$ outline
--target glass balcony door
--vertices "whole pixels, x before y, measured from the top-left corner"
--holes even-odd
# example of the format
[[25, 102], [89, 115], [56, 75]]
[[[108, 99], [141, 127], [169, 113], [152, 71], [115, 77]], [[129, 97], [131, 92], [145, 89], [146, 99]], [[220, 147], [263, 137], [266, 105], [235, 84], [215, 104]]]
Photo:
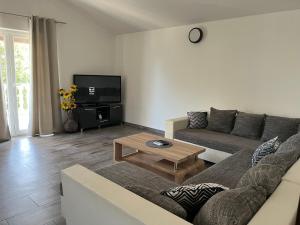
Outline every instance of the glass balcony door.
[[0, 30], [0, 73], [3, 85], [9, 125], [12, 136], [22, 135], [26, 133], [28, 129], [29, 119], [29, 104], [30, 82], [30, 55], [29, 36], [27, 32]]

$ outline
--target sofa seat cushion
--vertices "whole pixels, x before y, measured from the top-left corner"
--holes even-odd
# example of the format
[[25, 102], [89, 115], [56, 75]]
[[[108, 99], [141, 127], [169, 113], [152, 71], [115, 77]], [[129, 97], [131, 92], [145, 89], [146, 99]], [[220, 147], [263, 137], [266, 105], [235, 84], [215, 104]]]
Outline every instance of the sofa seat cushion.
[[132, 185], [134, 186], [126, 186], [125, 188], [130, 191], [151, 202], [159, 206], [176, 215], [184, 219], [188, 218], [187, 217], [187, 213], [185, 209], [182, 206], [172, 199], [166, 196], [160, 194], [160, 192], [155, 191], [144, 186], [136, 185]]
[[251, 162], [251, 158], [254, 150], [249, 149], [245, 149], [240, 151], [220, 162], [208, 168], [202, 172], [192, 177], [185, 181], [182, 185], [194, 184], [209, 183], [217, 183], [230, 188], [235, 188], [240, 179], [248, 169], [252, 166]]
[[217, 150], [223, 151], [232, 154], [242, 149], [246, 148], [255, 149], [261, 144], [261, 140], [255, 140], [228, 134], [212, 131], [205, 129], [184, 129], [175, 131], [174, 138], [180, 140], [188, 142], [199, 145]]
[[144, 186], [152, 190], [159, 192], [175, 186], [177, 186], [177, 184], [170, 181], [156, 174], [144, 169], [126, 162], [122, 162], [101, 169], [96, 171], [96, 173], [102, 176], [123, 187], [127, 186], [138, 185]]

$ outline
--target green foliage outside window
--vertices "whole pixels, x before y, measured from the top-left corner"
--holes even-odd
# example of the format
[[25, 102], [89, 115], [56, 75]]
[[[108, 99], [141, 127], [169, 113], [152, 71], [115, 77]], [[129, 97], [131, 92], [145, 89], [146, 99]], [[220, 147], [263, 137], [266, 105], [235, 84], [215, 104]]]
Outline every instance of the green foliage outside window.
[[[16, 82], [18, 84], [30, 83], [29, 68], [27, 64], [26, 66], [26, 61], [25, 57], [24, 52], [26, 53], [30, 50], [28, 50], [28, 45], [18, 43], [14, 45], [15, 57], [15, 62]], [[5, 53], [4, 42], [0, 40], [0, 68], [3, 82], [6, 83], [7, 79], [6, 62], [6, 57]]]
[[24, 53], [28, 53], [29, 54], [28, 44], [27, 44], [18, 43], [14, 45], [15, 57], [15, 65], [16, 79], [16, 83], [19, 84], [29, 83], [30, 81], [29, 69], [29, 65], [26, 65], [26, 61], [25, 57], [30, 57], [26, 55], [24, 55]]
[[[17, 88], [19, 84], [20, 85], [25, 84], [29, 84], [30, 80], [29, 58], [29, 48], [28, 44], [20, 43], [19, 44], [18, 42], [14, 44], [14, 56], [15, 66], [16, 82]], [[2, 80], [4, 84], [7, 83], [7, 72], [6, 55], [4, 43], [3, 41], [0, 41], [0, 73]], [[28, 109], [28, 100], [27, 98], [28, 94], [28, 90], [24, 87], [21, 89], [16, 88], [17, 96], [17, 104], [18, 108], [22, 107], [20, 103], [22, 98], [23, 101], [23, 109], [26, 110]]]

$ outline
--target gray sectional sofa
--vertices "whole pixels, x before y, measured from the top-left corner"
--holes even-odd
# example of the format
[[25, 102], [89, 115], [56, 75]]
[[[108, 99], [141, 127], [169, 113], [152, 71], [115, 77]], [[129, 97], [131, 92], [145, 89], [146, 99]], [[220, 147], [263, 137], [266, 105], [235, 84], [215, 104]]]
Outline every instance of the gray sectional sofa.
[[[266, 118], [264, 124], [269, 123], [267, 128], [263, 126], [260, 138], [252, 139], [227, 133], [222, 133], [205, 129], [186, 129], [187, 123], [186, 118], [175, 119], [167, 121], [166, 136], [206, 147], [214, 151], [227, 152], [226, 157], [214, 165], [185, 181], [182, 185], [206, 183], [218, 183], [231, 189], [223, 194], [217, 194], [215, 199], [209, 200], [199, 212], [193, 221], [186, 222], [179, 218], [186, 218], [185, 210], [177, 203], [159, 194], [164, 190], [178, 185], [151, 172], [126, 162], [122, 162], [99, 170], [94, 173], [78, 166], [67, 169], [62, 173], [62, 183], [65, 194], [62, 198], [63, 212], [67, 220], [67, 224], [74, 225], [80, 224], [80, 219], [89, 217], [94, 225], [98, 219], [107, 224], [129, 224], [134, 225], [139, 224], [164, 225], [168, 224], [177, 225], [188, 225], [192, 222], [196, 225], [224, 225], [239, 224], [262, 225], [266, 224], [279, 225], [295, 225], [298, 201], [300, 193], [300, 176], [298, 172], [300, 168], [300, 133], [298, 133], [298, 120], [279, 117], [275, 118], [282, 122], [277, 123], [272, 116], [272, 123]], [[280, 136], [283, 142], [274, 157], [265, 161], [275, 167], [284, 169], [277, 180], [270, 184], [274, 190], [267, 195], [265, 189], [258, 184], [251, 188], [252, 197], [246, 196], [244, 200], [240, 201], [240, 217], [236, 218], [232, 210], [229, 214], [226, 210], [235, 204], [231, 202], [244, 195], [238, 193], [249, 187], [242, 187], [240, 179], [252, 168], [251, 159], [256, 147], [262, 143], [265, 129], [268, 133], [264, 136], [276, 135]], [[68, 210], [76, 203], [81, 205], [77, 210]], [[160, 207], [176, 215], [177, 217], [160, 210]], [[142, 196], [143, 201], [135, 196]], [[259, 201], [254, 201], [255, 196]], [[160, 206], [155, 207], [152, 203]], [[246, 204], [250, 200], [249, 206]], [[222, 205], [218, 210], [218, 205]], [[225, 195], [234, 196], [233, 198]], [[285, 159], [289, 160], [288, 164]]]
[[[286, 141], [291, 136], [297, 133], [300, 128], [300, 119], [266, 115], [262, 114], [252, 114], [240, 112], [237, 112], [234, 120], [232, 120], [232, 127], [226, 132], [221, 132], [210, 128], [209, 126], [202, 129], [192, 129], [188, 128], [189, 121], [187, 117], [183, 117], [172, 119], [166, 121], [165, 136], [166, 138], [173, 139], [205, 147], [207, 151], [201, 155], [202, 159], [212, 162], [217, 163], [237, 152], [243, 149], [254, 149], [265, 141], [278, 136], [281, 142]], [[216, 124], [221, 122], [216, 118]], [[207, 120], [211, 122], [210, 115]]]

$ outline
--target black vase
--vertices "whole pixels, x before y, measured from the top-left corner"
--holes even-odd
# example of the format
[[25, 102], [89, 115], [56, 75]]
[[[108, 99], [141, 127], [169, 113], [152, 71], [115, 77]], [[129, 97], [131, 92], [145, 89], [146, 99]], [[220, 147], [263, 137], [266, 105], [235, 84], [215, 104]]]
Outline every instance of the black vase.
[[72, 111], [68, 111], [67, 114], [67, 118], [65, 122], [64, 123], [64, 128], [65, 132], [69, 133], [73, 133], [78, 131], [78, 123], [74, 118], [73, 113]]

